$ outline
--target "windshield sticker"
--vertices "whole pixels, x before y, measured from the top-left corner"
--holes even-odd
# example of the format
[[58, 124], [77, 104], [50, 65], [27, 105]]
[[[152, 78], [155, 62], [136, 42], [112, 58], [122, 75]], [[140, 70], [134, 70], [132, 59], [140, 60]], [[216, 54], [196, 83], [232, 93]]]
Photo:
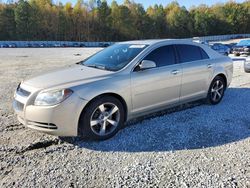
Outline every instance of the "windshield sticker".
[[132, 45], [128, 48], [144, 48], [146, 46], [144, 45]]

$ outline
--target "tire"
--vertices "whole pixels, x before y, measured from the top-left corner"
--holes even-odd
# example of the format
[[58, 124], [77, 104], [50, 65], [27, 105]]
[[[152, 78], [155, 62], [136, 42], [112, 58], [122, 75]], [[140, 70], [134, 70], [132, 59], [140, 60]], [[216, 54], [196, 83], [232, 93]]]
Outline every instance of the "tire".
[[207, 100], [206, 98], [208, 104], [215, 105], [221, 102], [222, 98], [223, 98], [226, 87], [226, 85], [225, 81], [222, 77], [218, 76], [216, 76], [211, 83], [209, 89], [207, 96]]
[[79, 135], [83, 137], [94, 140], [105, 140], [110, 138], [114, 136], [120, 129], [124, 124], [125, 118], [125, 113], [124, 108], [122, 104], [117, 98], [110, 96], [102, 96], [104, 97], [99, 97], [93, 100], [83, 111], [80, 117], [78, 128]]
[[245, 69], [243, 70], [247, 73], [250, 73], [250, 69], [243, 68]]

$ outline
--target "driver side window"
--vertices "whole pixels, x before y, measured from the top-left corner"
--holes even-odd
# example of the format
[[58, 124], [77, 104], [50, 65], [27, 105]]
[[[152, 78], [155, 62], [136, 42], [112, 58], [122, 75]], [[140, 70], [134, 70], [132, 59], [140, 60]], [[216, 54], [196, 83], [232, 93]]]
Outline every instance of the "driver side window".
[[161, 67], [175, 64], [175, 51], [173, 45], [169, 45], [161, 47], [160, 47], [154, 50], [143, 59], [145, 60], [149, 60], [155, 62], [157, 67]]

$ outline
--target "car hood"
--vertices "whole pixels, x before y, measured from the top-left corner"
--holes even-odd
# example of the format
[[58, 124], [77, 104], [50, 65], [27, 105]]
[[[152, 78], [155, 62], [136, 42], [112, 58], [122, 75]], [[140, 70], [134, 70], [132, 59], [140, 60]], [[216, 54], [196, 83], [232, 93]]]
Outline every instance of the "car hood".
[[60, 85], [72, 84], [76, 82], [80, 82], [82, 84], [102, 79], [109, 76], [109, 75], [114, 74], [114, 72], [88, 67], [81, 65], [72, 65], [67, 67], [56, 70], [30, 78], [24, 81], [23, 84], [31, 86], [37, 88], [41, 88], [41, 89], [59, 86]]

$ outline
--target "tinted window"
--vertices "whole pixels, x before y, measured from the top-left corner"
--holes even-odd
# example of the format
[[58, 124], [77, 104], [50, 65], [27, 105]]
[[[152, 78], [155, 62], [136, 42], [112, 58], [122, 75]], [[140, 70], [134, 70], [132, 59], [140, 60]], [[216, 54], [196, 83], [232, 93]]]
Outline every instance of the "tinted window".
[[175, 53], [174, 49], [172, 45], [170, 45], [166, 46], [160, 47], [153, 51], [146, 57], [145, 56], [144, 60], [150, 60], [155, 62], [158, 68], [159, 67], [175, 64]]
[[195, 61], [209, 58], [208, 56], [200, 47], [191, 45], [176, 45], [176, 47], [179, 57], [181, 63], [186, 62]]
[[211, 48], [214, 50], [218, 50], [220, 48], [216, 45], [213, 45]]
[[209, 57], [205, 51], [201, 48], [200, 49], [202, 57], [202, 59], [209, 59]]

